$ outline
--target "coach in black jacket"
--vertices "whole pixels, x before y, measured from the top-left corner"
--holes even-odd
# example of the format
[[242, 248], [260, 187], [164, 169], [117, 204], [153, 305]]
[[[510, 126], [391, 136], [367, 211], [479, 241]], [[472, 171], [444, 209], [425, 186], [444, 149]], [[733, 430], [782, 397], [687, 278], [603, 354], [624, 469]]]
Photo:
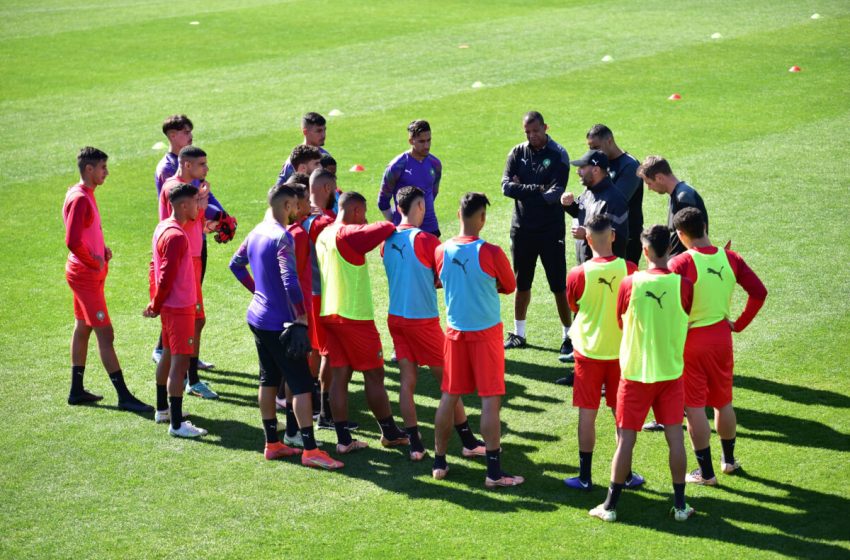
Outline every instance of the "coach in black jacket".
[[628, 239], [628, 204], [620, 191], [615, 187], [608, 174], [609, 161], [605, 153], [597, 150], [589, 150], [581, 159], [569, 162], [578, 168], [578, 174], [582, 183], [587, 188], [576, 201], [572, 192], [565, 192], [561, 199], [565, 211], [579, 222], [572, 227], [572, 235], [575, 240], [577, 262], [581, 264], [592, 258], [592, 252], [586, 240], [585, 222], [595, 215], [608, 214], [615, 231], [613, 251], [616, 256], [625, 258]]

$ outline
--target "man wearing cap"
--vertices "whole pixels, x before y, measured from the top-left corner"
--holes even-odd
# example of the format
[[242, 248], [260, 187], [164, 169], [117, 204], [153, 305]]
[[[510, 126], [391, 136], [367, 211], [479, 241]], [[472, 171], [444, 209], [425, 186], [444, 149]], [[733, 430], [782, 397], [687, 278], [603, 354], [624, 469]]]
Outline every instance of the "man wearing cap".
[[592, 258], [592, 252], [586, 240], [586, 231], [584, 225], [592, 216], [607, 214], [615, 231], [613, 250], [615, 256], [625, 258], [629, 235], [628, 226], [628, 204], [622, 194], [614, 185], [608, 174], [609, 161], [604, 152], [597, 150], [589, 150], [579, 160], [570, 161], [570, 165], [577, 166], [580, 179], [586, 190], [576, 199], [572, 192], [565, 192], [560, 198], [565, 211], [573, 217], [574, 221], [571, 232], [575, 242], [577, 263], [581, 264]]

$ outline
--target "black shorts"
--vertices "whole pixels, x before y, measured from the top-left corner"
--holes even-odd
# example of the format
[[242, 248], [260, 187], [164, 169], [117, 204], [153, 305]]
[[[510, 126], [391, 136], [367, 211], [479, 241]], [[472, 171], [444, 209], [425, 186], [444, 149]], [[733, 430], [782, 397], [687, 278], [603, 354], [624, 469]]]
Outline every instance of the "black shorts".
[[635, 238], [630, 238], [627, 245], [626, 250], [626, 260], [632, 262], [636, 265], [639, 265], [639, 262], [642, 255], [642, 245], [638, 234]]
[[511, 251], [518, 292], [530, 290], [533, 282], [538, 255], [545, 271], [550, 290], [554, 293], [566, 291], [566, 280], [565, 233], [555, 234], [539, 231], [525, 231], [521, 229], [511, 229]]
[[282, 331], [272, 331], [262, 330], [248, 325], [254, 335], [259, 361], [259, 382], [261, 387], [280, 387], [282, 380], [286, 382], [294, 395], [312, 392], [314, 384], [306, 356], [298, 360], [291, 360], [286, 356], [284, 348], [279, 339]]

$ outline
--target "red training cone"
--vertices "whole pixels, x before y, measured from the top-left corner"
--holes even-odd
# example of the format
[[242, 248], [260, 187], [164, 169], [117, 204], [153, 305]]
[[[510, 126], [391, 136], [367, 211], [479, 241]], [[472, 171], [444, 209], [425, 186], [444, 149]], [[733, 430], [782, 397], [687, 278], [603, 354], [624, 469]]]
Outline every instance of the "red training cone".
[[360, 164], [356, 164], [350, 168], [350, 172], [361, 172], [365, 171], [365, 167]]
[[789, 72], [796, 73], [800, 72], [803, 70], [798, 66], [795, 65], [789, 68]]
[[677, 93], [675, 93], [668, 97], [668, 100], [673, 101], [677, 101], [682, 99], [681, 95]]

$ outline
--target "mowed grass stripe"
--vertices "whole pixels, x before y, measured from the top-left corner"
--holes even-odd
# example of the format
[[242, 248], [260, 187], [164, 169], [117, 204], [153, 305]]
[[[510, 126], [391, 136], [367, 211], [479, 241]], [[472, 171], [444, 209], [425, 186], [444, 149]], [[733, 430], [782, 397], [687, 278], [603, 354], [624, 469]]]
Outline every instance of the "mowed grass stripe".
[[[610, 24], [620, 26], [631, 21], [631, 28], [603, 48], [597, 45], [595, 32], [578, 24], [581, 8], [558, 10], [541, 23], [540, 33], [529, 37], [513, 32], [526, 20], [522, 16], [494, 22], [477, 23], [409, 36], [403, 41], [388, 39], [315, 52], [317, 60], [328, 60], [327, 76], [316, 89], [305, 87], [314, 75], [313, 67], [288, 71], [296, 61], [273, 57], [236, 66], [185, 72], [180, 79], [200, 87], [179, 88], [172, 74], [70, 91], [5, 102], [0, 107], [0, 145], [8, 146], [0, 160], [6, 182], [44, 176], [58, 161], [53, 154], [65, 153], [84, 141], [110, 147], [121, 158], [144, 156], [150, 148], [150, 123], [161, 120], [162, 107], [181, 108], [208, 125], [208, 134], [220, 138], [233, 138], [262, 129], [294, 128], [304, 107], [342, 107], [348, 114], [356, 115], [467, 90], [475, 79], [495, 86], [557, 75], [600, 64], [603, 51], [635, 57], [705, 41], [710, 29], [720, 26], [734, 28], [744, 21], [760, 21], [748, 31], [793, 25], [804, 21], [791, 10], [769, 10], [741, 20], [743, 9], [731, 6], [718, 18], [683, 17], [675, 22], [688, 31], [673, 35], [668, 29], [650, 25], [655, 16], [652, 10], [638, 9], [613, 16]], [[50, 155], [37, 161], [15, 143], [25, 128], [46, 131], [45, 146]], [[425, 42], [438, 48], [414, 51], [409, 45]], [[474, 47], [467, 50], [457, 49], [457, 42], [466, 40]], [[239, 111], [246, 99], [251, 99], [251, 111]]]

